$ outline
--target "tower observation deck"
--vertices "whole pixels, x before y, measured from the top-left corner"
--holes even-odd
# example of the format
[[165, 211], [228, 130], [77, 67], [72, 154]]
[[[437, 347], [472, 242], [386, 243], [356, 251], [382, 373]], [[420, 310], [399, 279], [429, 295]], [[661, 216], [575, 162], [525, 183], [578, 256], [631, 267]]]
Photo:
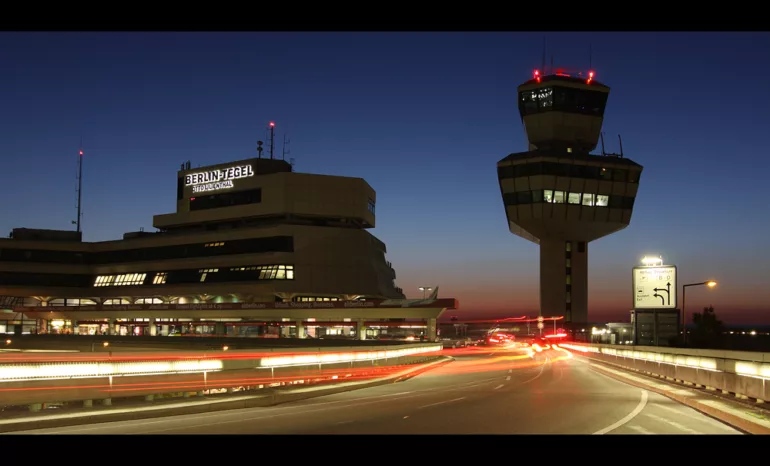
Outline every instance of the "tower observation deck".
[[[565, 323], [579, 324], [588, 322], [587, 261], [588, 243], [623, 229], [629, 225], [643, 167], [622, 155], [622, 142], [619, 155], [605, 153], [601, 128], [610, 88], [594, 79], [594, 73], [568, 73], [558, 70], [546, 76], [535, 70], [533, 78], [518, 86], [518, 105], [529, 143], [529, 151], [510, 154], [497, 163], [498, 177], [510, 232], [540, 245], [540, 313], [544, 317], [565, 316]], [[601, 139], [602, 145], [601, 154], [591, 154]]]

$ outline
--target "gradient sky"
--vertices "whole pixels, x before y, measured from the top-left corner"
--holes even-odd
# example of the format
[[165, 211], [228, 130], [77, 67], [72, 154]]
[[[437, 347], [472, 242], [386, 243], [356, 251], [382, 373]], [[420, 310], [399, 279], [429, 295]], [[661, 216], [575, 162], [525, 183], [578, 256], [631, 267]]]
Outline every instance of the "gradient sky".
[[[534, 314], [538, 308], [538, 247], [509, 233], [496, 176], [496, 162], [508, 154], [526, 150], [526, 139], [516, 107], [516, 89], [541, 62], [543, 33], [0, 33], [0, 146], [5, 200], [0, 208], [0, 232], [16, 227], [69, 229], [75, 216], [77, 151], [82, 133], [85, 147], [83, 226], [87, 242], [120, 238], [125, 231], [152, 230], [152, 215], [175, 211], [176, 171], [188, 158], [195, 167], [253, 157], [268, 121], [276, 121], [279, 140], [287, 131], [296, 171], [364, 177], [378, 193], [376, 235], [388, 245], [388, 256], [397, 270], [397, 282], [411, 298], [422, 296], [416, 287], [440, 285], [442, 296], [459, 298], [462, 317]], [[760, 84], [770, 72], [769, 34], [549, 33], [547, 45], [556, 65], [588, 69], [590, 45], [597, 79], [612, 87], [604, 125], [608, 150], [617, 151], [617, 133], [623, 136], [624, 155], [645, 166], [630, 228], [589, 244], [589, 318], [626, 321], [631, 307], [631, 270], [645, 254], [658, 254], [679, 267], [680, 283], [718, 279], [716, 290], [693, 289], [687, 294], [690, 313], [711, 303], [726, 323], [770, 323], [770, 233], [767, 184], [770, 87]]]

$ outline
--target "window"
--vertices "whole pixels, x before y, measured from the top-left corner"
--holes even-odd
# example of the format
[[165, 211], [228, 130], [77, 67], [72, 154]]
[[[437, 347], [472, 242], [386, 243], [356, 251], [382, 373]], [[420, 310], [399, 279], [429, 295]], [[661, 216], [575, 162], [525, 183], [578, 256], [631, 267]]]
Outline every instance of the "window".
[[572, 275], [568, 274], [566, 276], [566, 283], [567, 285], [571, 285], [571, 276]]
[[137, 299], [135, 304], [163, 304], [163, 300], [159, 298], [139, 298], [141, 299]]
[[519, 108], [522, 116], [533, 114], [545, 111], [551, 110], [553, 106], [553, 88], [548, 87], [520, 92], [520, 98]]
[[[503, 166], [497, 168], [499, 180], [528, 177], [542, 175], [568, 177], [634, 183], [638, 183], [641, 172], [634, 168], [610, 168], [574, 163], [540, 162], [511, 163], [506, 161]], [[571, 153], [571, 149], [567, 148], [568, 153]]]
[[213, 243], [207, 243], [203, 246], [206, 247], [220, 247], [224, 246], [225, 243], [223, 242], [217, 242]]
[[566, 261], [566, 268], [571, 268], [571, 258], [567, 258]]
[[132, 273], [128, 274], [112, 275], [96, 276], [93, 286], [97, 287], [116, 286], [131, 286], [142, 285], [147, 275], [146, 273]]
[[293, 265], [259, 265], [261, 266], [237, 267], [231, 268], [230, 271], [243, 272], [250, 272], [248, 271], [258, 272], [258, 280], [294, 280], [294, 274]]
[[554, 191], [554, 203], [562, 204], [565, 203], [565, 192], [561, 191]]
[[550, 190], [544, 190], [543, 193], [543, 198], [544, 202], [549, 203], [553, 203], [554, 201], [554, 191]]
[[582, 205], [587, 206], [594, 206], [595, 204], [595, 195], [593, 194], [587, 193], [583, 193], [582, 198]]
[[568, 195], [568, 203], [571, 204], [580, 204], [581, 195], [580, 193], [576, 193], [570, 192]]
[[370, 198], [369, 197], [367, 204], [368, 211], [372, 213], [373, 214], [375, 214], [375, 201]]
[[530, 191], [521, 191], [516, 193], [517, 203], [518, 204], [531, 204], [533, 199], [532, 198], [532, 192]]
[[336, 302], [341, 300], [336, 297], [322, 297], [304, 296], [299, 297], [295, 297], [294, 300], [296, 302]]
[[159, 272], [158, 274], [157, 272], [153, 280], [153, 284], [157, 285], [160, 284], [165, 284], [167, 279], [168, 273], [163, 272]]
[[596, 201], [595, 205], [597, 206], [604, 207], [608, 206], [609, 200], [609, 196], [605, 195], [596, 195]]
[[201, 274], [200, 278], [200, 282], [205, 282], [206, 278], [209, 273], [216, 273], [220, 270], [216, 268], [212, 268], [208, 269], [200, 269], [199, 272]]
[[567, 148], [567, 153], [572, 153], [572, 148], [570, 147]]
[[571, 292], [566, 292], [566, 303], [571, 303]]
[[571, 252], [571, 243], [572, 242], [568, 241], [565, 244], [565, 251], [567, 252]]
[[605, 109], [608, 96], [606, 92], [568, 87], [554, 86], [553, 105], [552, 110], [565, 112], [599, 116], [603, 115]]
[[189, 205], [191, 211], [205, 210], [219, 208], [242, 205], [261, 203], [261, 188], [234, 192], [228, 192], [208, 195], [191, 197]]

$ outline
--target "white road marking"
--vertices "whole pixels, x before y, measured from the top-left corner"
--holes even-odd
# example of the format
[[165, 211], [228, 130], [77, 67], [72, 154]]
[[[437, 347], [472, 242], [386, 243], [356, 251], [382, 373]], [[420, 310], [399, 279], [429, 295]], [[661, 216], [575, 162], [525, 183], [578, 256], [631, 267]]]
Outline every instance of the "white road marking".
[[506, 381], [510, 381], [511, 380], [511, 376], [507, 376], [506, 379]]
[[510, 369], [508, 371], [509, 373], [513, 373], [511, 372], [514, 370]]
[[459, 401], [464, 399], [467, 397], [462, 397], [454, 399], [442, 401], [422, 406], [421, 406], [417, 409], [421, 409], [429, 407], [436, 406], [448, 403]]
[[494, 388], [496, 390], [501, 388], [504, 387], [504, 384], [502, 384], [498, 385], [498, 386]]
[[654, 435], [654, 433], [640, 426], [634, 425], [629, 425], [628, 428], [633, 430], [639, 433], [639, 434], [650, 435]]
[[402, 418], [405, 419], [409, 418], [409, 416], [407, 415]]
[[667, 424], [672, 426], [687, 433], [692, 434], [701, 434], [701, 432], [696, 431], [674, 421], [649, 413], [645, 413], [645, 417], [646, 416], [659, 422]]
[[633, 411], [620, 420], [607, 427], [598, 431], [593, 434], [596, 435], [602, 435], [612, 431], [622, 426], [630, 421], [638, 415], [645, 407], [647, 403], [648, 399], [648, 392], [645, 390], [641, 390], [641, 399], [639, 403]]

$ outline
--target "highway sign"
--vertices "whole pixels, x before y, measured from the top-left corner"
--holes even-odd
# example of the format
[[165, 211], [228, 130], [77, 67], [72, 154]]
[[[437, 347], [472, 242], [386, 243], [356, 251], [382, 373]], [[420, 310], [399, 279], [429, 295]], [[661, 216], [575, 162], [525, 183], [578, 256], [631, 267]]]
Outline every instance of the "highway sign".
[[544, 321], [544, 317], [542, 316], [538, 316], [537, 321], [541, 323]]
[[633, 291], [634, 301], [633, 305], [634, 309], [675, 309], [677, 305], [677, 281], [676, 274], [677, 270], [675, 266], [660, 266], [658, 267], [635, 267], [633, 270]]
[[544, 327], [544, 323], [539, 321], [537, 325], [538, 329], [543, 329]]

